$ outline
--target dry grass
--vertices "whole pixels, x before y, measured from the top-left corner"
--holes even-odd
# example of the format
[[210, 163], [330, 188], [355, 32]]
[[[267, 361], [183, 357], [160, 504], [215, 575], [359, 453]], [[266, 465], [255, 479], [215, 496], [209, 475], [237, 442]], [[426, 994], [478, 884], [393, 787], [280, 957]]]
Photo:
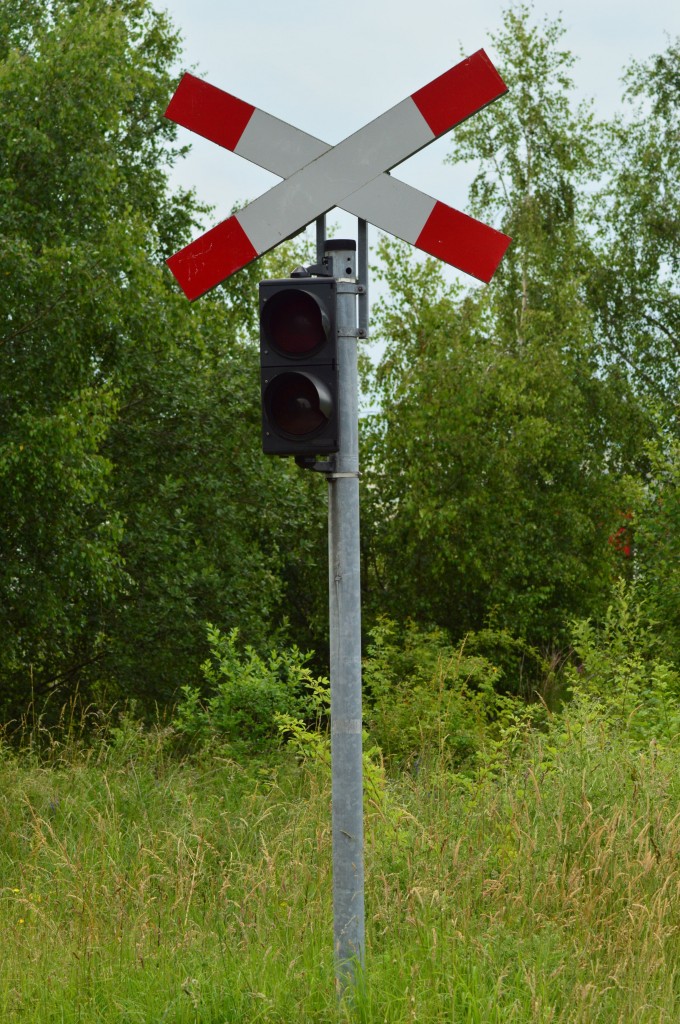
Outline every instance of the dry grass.
[[[115, 743], [41, 763], [35, 757], [0, 755], [0, 921], [6, 945], [0, 968], [0, 1019], [4, 1022], [117, 1022], [220, 1024], [233, 1021], [333, 1021], [349, 1012], [336, 1006], [332, 980], [329, 797], [325, 776], [280, 759], [274, 769], [243, 768], [216, 752], [182, 761], [168, 757], [163, 736], [130, 730]], [[539, 736], [525, 758], [495, 773], [466, 778], [434, 771], [392, 779], [367, 802], [367, 990], [355, 1009], [356, 1019], [374, 1022], [674, 1022], [680, 1018], [680, 756], [677, 751], [634, 753], [594, 725], [550, 748]]]

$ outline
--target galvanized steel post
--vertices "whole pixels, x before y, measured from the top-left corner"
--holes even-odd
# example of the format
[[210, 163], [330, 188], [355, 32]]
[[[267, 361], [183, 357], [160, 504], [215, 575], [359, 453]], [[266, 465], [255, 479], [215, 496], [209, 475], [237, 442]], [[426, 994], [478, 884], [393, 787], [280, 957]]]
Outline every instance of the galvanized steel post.
[[357, 975], [364, 963], [364, 874], [362, 752], [361, 637], [358, 415], [357, 298], [360, 288], [357, 282], [356, 243], [352, 240], [325, 241], [325, 255], [330, 270], [337, 283], [339, 446], [332, 471], [327, 474], [329, 486], [329, 579], [332, 793], [334, 947], [336, 962], [336, 977], [340, 993], [357, 982]]

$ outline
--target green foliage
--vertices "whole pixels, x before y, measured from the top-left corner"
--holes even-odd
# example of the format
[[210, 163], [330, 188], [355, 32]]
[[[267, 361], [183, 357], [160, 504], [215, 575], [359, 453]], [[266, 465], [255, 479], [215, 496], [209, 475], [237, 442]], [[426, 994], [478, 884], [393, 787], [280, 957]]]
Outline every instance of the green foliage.
[[[180, 715], [235, 742], [240, 728], [266, 749], [282, 727], [302, 757], [326, 711], [312, 671], [289, 653], [287, 634], [324, 661], [327, 628], [324, 484], [284, 459], [264, 459], [259, 449], [256, 282], [307, 261], [303, 245], [288, 243], [192, 306], [178, 292], [163, 261], [198, 231], [208, 213], [191, 194], [170, 192], [169, 171], [181, 155], [176, 126], [163, 117], [181, 59], [179, 35], [149, 0], [0, 0], [0, 710], [21, 717], [31, 693], [47, 717], [75, 694], [104, 706], [134, 697], [147, 712], [184, 691]], [[481, 161], [469, 195], [472, 212], [510, 232], [514, 241], [488, 289], [448, 288], [435, 261], [415, 262], [401, 243], [380, 243], [386, 294], [375, 315], [384, 358], [364, 376], [373, 411], [363, 422], [363, 545], [366, 618], [377, 625], [365, 667], [371, 728], [387, 757], [405, 762], [436, 748], [451, 765], [473, 765], [480, 751], [531, 728], [514, 698], [547, 694], [569, 652], [571, 619], [606, 623], [612, 584], [633, 577], [658, 647], [642, 646], [635, 686], [650, 707], [663, 691], [661, 665], [680, 666], [677, 494], [678, 308], [678, 44], [627, 71], [627, 115], [598, 125], [590, 107], [574, 103], [563, 27], [518, 4], [508, 9], [494, 44], [510, 93], [455, 130], [450, 158]], [[249, 653], [214, 653], [238, 629]], [[217, 704], [204, 704], [200, 669], [210, 654], [205, 682]], [[222, 623], [222, 640], [206, 641], [205, 621]], [[274, 667], [271, 636], [293, 661]], [[632, 555], [613, 542], [626, 524]], [[591, 654], [603, 640], [595, 633], [579, 640]], [[310, 670], [300, 693], [285, 680]], [[644, 664], [657, 682], [643, 681]]]
[[[0, 367], [3, 383], [0, 405], [0, 565], [1, 613], [0, 670], [6, 683], [5, 696], [27, 685], [30, 670], [37, 687], [49, 685], [61, 671], [98, 658], [101, 631], [93, 619], [127, 584], [120, 549], [122, 518], [112, 498], [112, 462], [105, 446], [120, 403], [119, 383], [109, 368], [108, 352], [117, 334], [140, 339], [139, 318], [122, 298], [146, 287], [155, 274], [143, 253], [152, 238], [164, 246], [170, 237], [162, 228], [161, 195], [172, 132], [160, 120], [162, 99], [179, 46], [164, 17], [153, 14], [147, 4], [112, 5], [52, 3], [44, 0], [30, 6], [4, 4], [0, 85]], [[166, 217], [188, 225], [191, 217], [185, 197], [168, 201]]]
[[547, 651], [565, 641], [568, 615], [599, 610], [617, 565], [609, 540], [627, 506], [630, 486], [626, 475], [612, 472], [616, 447], [626, 442], [619, 409], [578, 354], [573, 358], [563, 353], [565, 323], [548, 331], [546, 317], [536, 318], [530, 340], [504, 335], [501, 323], [490, 324], [486, 299], [462, 299], [444, 290], [432, 265], [420, 268], [386, 244], [391, 261], [387, 274], [393, 300], [381, 313], [387, 350], [375, 374], [375, 395], [381, 409], [366, 422], [364, 457], [367, 479], [364, 500], [368, 521], [365, 540], [368, 606], [402, 619], [409, 615], [444, 626], [457, 638], [490, 624]]
[[148, 347], [148, 329], [164, 287], [160, 272], [146, 256], [186, 232], [194, 218], [188, 197], [166, 197], [167, 164], [172, 158], [173, 128], [160, 117], [179, 43], [166, 20], [143, 2], [114, 5], [98, 2], [77, 4], [44, 0], [31, 4], [29, 29], [24, 5], [3, 4], [4, 28], [0, 73], [0, 282], [0, 363], [3, 385], [0, 403], [0, 527], [2, 615], [0, 670], [7, 684], [3, 696], [19, 697], [32, 674], [37, 691], [99, 659], [102, 648], [102, 615], [129, 584], [120, 548], [124, 517], [114, 498], [115, 468], [108, 445], [112, 426], [125, 399], [125, 383], [112, 358], [113, 351]]
[[502, 31], [493, 39], [510, 92], [454, 132], [452, 159], [482, 159], [471, 193], [472, 212], [506, 230], [514, 239], [489, 287], [467, 291], [445, 285], [435, 261], [415, 262], [401, 243], [381, 243], [388, 297], [377, 309], [378, 332], [385, 345], [383, 357], [367, 378], [376, 412], [365, 420], [364, 451], [368, 529], [364, 540], [368, 607], [403, 621], [408, 616], [446, 628], [455, 640], [487, 627], [506, 632], [549, 657], [566, 648], [570, 618], [603, 615], [610, 586], [627, 565], [610, 541], [637, 492], [636, 480], [645, 463], [644, 443], [656, 430], [651, 410], [617, 360], [604, 355], [599, 315], [589, 298], [597, 221], [591, 193], [600, 183], [600, 161], [608, 136], [587, 107], [574, 105], [570, 96], [572, 55], [561, 46], [561, 22], [534, 24], [529, 9], [519, 4], [507, 10]]
[[500, 676], [499, 670], [483, 657], [467, 653], [465, 641], [455, 647], [441, 630], [421, 630], [411, 621], [400, 630], [394, 622], [383, 619], [373, 628], [363, 667], [363, 676], [367, 706], [365, 714], [370, 736], [388, 759], [403, 765], [420, 766], [424, 760], [434, 759], [460, 769], [473, 762], [483, 742], [487, 718], [494, 705], [494, 686]]
[[[303, 710], [307, 716], [306, 720], [298, 714], [276, 713], [276, 722], [280, 737], [286, 748], [294, 754], [298, 762], [319, 778], [331, 780], [331, 739], [329, 729], [329, 719], [331, 703], [329, 683], [326, 679], [309, 679]], [[385, 764], [381, 748], [374, 743], [365, 728], [362, 732], [362, 772], [364, 795], [364, 812], [371, 813], [372, 807], [382, 813], [388, 811]], [[310, 715], [316, 716], [310, 721]]]
[[31, 690], [41, 702], [53, 694], [55, 707], [76, 691], [105, 705], [135, 695], [147, 708], [172, 699], [180, 684], [197, 681], [206, 652], [204, 623], [209, 619], [240, 627], [249, 641], [265, 645], [271, 621], [283, 618], [282, 605], [300, 633], [323, 616], [317, 595], [299, 568], [323, 556], [323, 521], [313, 483], [281, 460], [265, 460], [259, 450], [259, 385], [254, 345], [257, 274], [279, 275], [303, 258], [299, 245], [289, 244], [192, 307], [179, 293], [162, 261], [195, 233], [206, 212], [190, 194], [169, 191], [169, 169], [183, 151], [174, 144], [178, 128], [162, 116], [175, 84], [180, 51], [178, 34], [148, 0], [68, 2], [64, 0], [32, 0], [31, 4], [0, 3], [0, 377], [0, 706], [5, 714], [20, 714]]
[[308, 1022], [349, 1021], [438, 1024], [444, 1019], [588, 1024], [596, 1020], [671, 1024], [677, 1016], [680, 948], [678, 931], [680, 758], [677, 743], [641, 748], [602, 716], [592, 698], [552, 715], [543, 731], [527, 731], [513, 758], [465, 775], [424, 764], [419, 772], [391, 772], [379, 801], [366, 793], [366, 975], [353, 1008], [338, 1005], [333, 976], [330, 786], [326, 769], [279, 758], [275, 765], [241, 764], [210, 747], [182, 759], [170, 755], [166, 729], [146, 729], [129, 716], [90, 747], [56, 745], [42, 758], [34, 750], [0, 751], [0, 927], [7, 941], [0, 963], [0, 1016], [5, 1024], [34, 1020], [44, 1024], [118, 1024], [122, 1021], [237, 1021]]
[[177, 706], [174, 725], [178, 731], [196, 743], [216, 738], [228, 744], [234, 751], [262, 753], [275, 748], [282, 726], [291, 726], [301, 718], [311, 718], [317, 722], [327, 707], [328, 681], [313, 677], [308, 665], [310, 657], [294, 646], [271, 651], [267, 657], [262, 657], [251, 645], [239, 652], [238, 629], [233, 629], [227, 635], [214, 626], [208, 626], [210, 658], [201, 666], [208, 694], [204, 699], [200, 689], [186, 685], [182, 689], [182, 699]]
[[591, 704], [593, 717], [599, 721], [609, 723], [619, 732], [623, 733], [634, 748], [638, 745], [645, 749], [652, 742], [677, 744], [680, 739], [680, 672], [660, 657], [658, 640], [645, 615], [645, 609], [633, 591], [622, 580], [615, 589], [603, 623], [598, 627], [588, 620], [575, 623], [573, 631], [573, 644], [577, 665], [568, 672], [574, 695], [582, 704]]
[[[313, 565], [323, 559], [323, 511], [315, 485], [285, 460], [267, 460], [261, 455], [257, 358], [251, 344], [234, 340], [236, 317], [219, 297], [209, 297], [200, 308], [185, 311], [190, 320], [191, 337], [167, 351], [152, 365], [135, 365], [129, 400], [116, 423], [113, 440], [121, 485], [116, 494], [127, 523], [121, 547], [132, 583], [107, 622], [110, 650], [106, 666], [121, 690], [143, 690], [144, 698], [169, 701], [182, 683], [197, 681], [206, 653], [204, 621], [221, 621], [229, 628], [238, 627], [247, 640], [264, 648], [271, 628], [286, 615], [303, 638], [300, 589], [307, 585], [295, 579], [301, 564]], [[314, 618], [316, 594], [312, 584], [306, 590], [310, 620]], [[256, 296], [255, 273], [249, 271], [250, 301]]]
[[680, 291], [678, 283], [680, 268], [680, 159], [677, 142], [680, 129], [680, 40], [670, 41], [666, 51], [629, 67], [624, 80], [626, 108], [608, 128], [605, 165], [608, 174], [593, 199], [597, 232], [596, 256], [586, 283], [589, 303], [596, 313], [602, 360], [615, 365], [637, 391], [659, 408], [667, 430], [670, 426], [676, 437], [680, 371]]
[[[281, 739], [285, 741], [300, 762], [313, 768], [315, 772], [323, 772], [330, 777], [331, 767], [331, 750], [330, 737], [327, 730], [320, 728], [318, 723], [313, 727], [306, 724], [304, 720], [291, 714], [281, 713], [276, 716], [277, 725]], [[326, 690], [328, 708], [330, 705], [330, 692]]]
[[[558, 286], [565, 283], [559, 268], [565, 257], [569, 260], [580, 207], [585, 199], [580, 188], [591, 180], [601, 160], [602, 140], [588, 104], [574, 108], [572, 71], [577, 59], [562, 43], [565, 31], [562, 19], [544, 17], [539, 24], [531, 7], [520, 2], [505, 9], [502, 30], [491, 36], [498, 55], [498, 66], [510, 92], [453, 132], [450, 161], [467, 160], [481, 165], [470, 189], [471, 206], [476, 213], [500, 217], [513, 238], [513, 244], [502, 264], [501, 275], [511, 275], [522, 288], [525, 300], [538, 281], [549, 284], [551, 277]], [[550, 264], [540, 266], [535, 248], [540, 247]], [[536, 289], [530, 305], [534, 306], [541, 295]]]
[[633, 538], [637, 576], [637, 592], [644, 596], [647, 615], [653, 623], [662, 654], [680, 670], [680, 441], [669, 437], [665, 442], [661, 439], [647, 448], [650, 468], [648, 477], [636, 503]]

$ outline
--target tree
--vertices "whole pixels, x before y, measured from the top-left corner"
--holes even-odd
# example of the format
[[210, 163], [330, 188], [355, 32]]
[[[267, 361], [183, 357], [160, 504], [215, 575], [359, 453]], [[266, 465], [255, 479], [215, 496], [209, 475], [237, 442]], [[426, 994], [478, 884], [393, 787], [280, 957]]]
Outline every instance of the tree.
[[596, 195], [594, 210], [596, 261], [587, 282], [588, 300], [595, 312], [601, 362], [621, 374], [655, 419], [654, 437], [644, 448], [648, 462], [643, 467], [628, 530], [638, 598], [644, 598], [644, 614], [651, 618], [664, 657], [680, 665], [680, 561], [678, 524], [680, 361], [680, 156], [677, 143], [680, 131], [680, 41], [674, 41], [662, 52], [641, 63], [633, 62], [624, 76], [626, 109], [608, 128], [606, 177]]
[[256, 274], [281, 273], [281, 261], [298, 255], [282, 252], [192, 307], [178, 291], [162, 260], [187, 241], [205, 212], [190, 193], [169, 193], [168, 170], [181, 153], [174, 143], [176, 127], [162, 116], [174, 87], [180, 43], [165, 14], [154, 11], [148, 0], [32, 0], [27, 5], [0, 0], [0, 375], [0, 675], [4, 705], [19, 711], [32, 688], [40, 696], [55, 691], [59, 702], [75, 691], [167, 700], [178, 686], [196, 677], [206, 649], [204, 619], [242, 628], [246, 640], [264, 644], [284, 613], [301, 598], [294, 582], [297, 564], [314, 544], [320, 518], [308, 499], [310, 482], [281, 460], [265, 460], [259, 451], [259, 378], [252, 343], [256, 321]]
[[602, 360], [618, 366], [636, 392], [657, 407], [667, 426], [671, 423], [677, 436], [680, 369], [680, 297], [677, 290], [680, 267], [680, 155], [677, 148], [680, 129], [680, 41], [674, 42], [663, 53], [629, 67], [625, 77], [628, 117], [621, 115], [609, 126], [605, 165], [607, 174], [594, 203], [597, 259], [588, 282], [588, 299], [597, 314]]
[[471, 189], [471, 212], [505, 229], [514, 239], [491, 286], [483, 290], [446, 289], [435, 263], [414, 264], [400, 245], [382, 244], [391, 296], [379, 315], [386, 353], [372, 378], [377, 413], [367, 427], [366, 457], [370, 470], [365, 494], [374, 526], [365, 543], [371, 601], [396, 616], [410, 615], [447, 627], [456, 637], [490, 623], [547, 650], [564, 643], [570, 617], [594, 614], [605, 605], [611, 579], [626, 567], [610, 541], [628, 507], [629, 481], [651, 426], [627, 379], [615, 370], [603, 374], [595, 313], [587, 301], [586, 283], [594, 260], [588, 187], [597, 177], [603, 135], [588, 107], [573, 108], [569, 96], [572, 55], [558, 46], [564, 30], [559, 22], [533, 26], [528, 8], [515, 7], [506, 12], [503, 31], [493, 39], [509, 93], [454, 133], [453, 159], [480, 159], [480, 169]]
[[[299, 642], [313, 643], [315, 618], [325, 606], [325, 495], [318, 480], [310, 480], [288, 460], [273, 460], [262, 455], [260, 444], [259, 368], [256, 347], [235, 335], [231, 312], [219, 296], [201, 300], [192, 312], [192, 334], [180, 344], [167, 349], [153, 364], [138, 365], [106, 446], [118, 471], [114, 502], [126, 525], [120, 547], [130, 581], [105, 620], [109, 642], [105, 665], [119, 686], [125, 680], [131, 692], [167, 701], [186, 680], [193, 681], [207, 653], [206, 620], [238, 629], [246, 641], [267, 647], [271, 635], [281, 631], [285, 620], [294, 625]], [[257, 296], [255, 274], [283, 275], [284, 268], [269, 261], [249, 271], [249, 293]]]
[[[158, 112], [170, 62], [175, 59], [178, 44], [161, 19], [152, 16], [144, 4], [119, 5], [34, 2], [26, 21], [22, 5], [3, 4], [3, 62], [0, 76], [2, 199], [0, 206], [2, 331], [1, 466], [3, 639], [1, 661], [3, 678], [25, 688], [30, 674], [53, 673], [86, 628], [91, 606], [107, 604], [123, 584], [124, 570], [118, 549], [123, 523], [110, 502], [112, 464], [101, 450], [118, 405], [117, 381], [110, 368], [110, 349], [141, 334], [129, 304], [118, 302], [122, 291], [150, 276], [143, 255], [154, 221], [161, 222], [156, 166], [166, 160], [166, 126], [144, 137], [139, 124]], [[189, 219], [189, 204], [180, 198], [174, 205], [177, 221]], [[154, 63], [166, 69], [158, 75]]]

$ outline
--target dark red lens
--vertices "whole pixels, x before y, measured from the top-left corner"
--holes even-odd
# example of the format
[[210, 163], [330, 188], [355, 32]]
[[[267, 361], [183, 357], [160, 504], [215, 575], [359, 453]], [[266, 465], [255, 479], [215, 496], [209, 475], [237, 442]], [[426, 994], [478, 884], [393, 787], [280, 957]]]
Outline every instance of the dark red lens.
[[265, 303], [262, 315], [262, 322], [267, 342], [284, 355], [303, 356], [310, 354], [326, 341], [326, 332], [320, 307], [312, 295], [301, 291], [291, 289], [276, 294]]
[[284, 433], [299, 437], [315, 432], [327, 422], [330, 414], [331, 398], [327, 388], [323, 383], [308, 375], [300, 373], [283, 373], [276, 377], [267, 388], [266, 399], [272, 421], [276, 428]]

